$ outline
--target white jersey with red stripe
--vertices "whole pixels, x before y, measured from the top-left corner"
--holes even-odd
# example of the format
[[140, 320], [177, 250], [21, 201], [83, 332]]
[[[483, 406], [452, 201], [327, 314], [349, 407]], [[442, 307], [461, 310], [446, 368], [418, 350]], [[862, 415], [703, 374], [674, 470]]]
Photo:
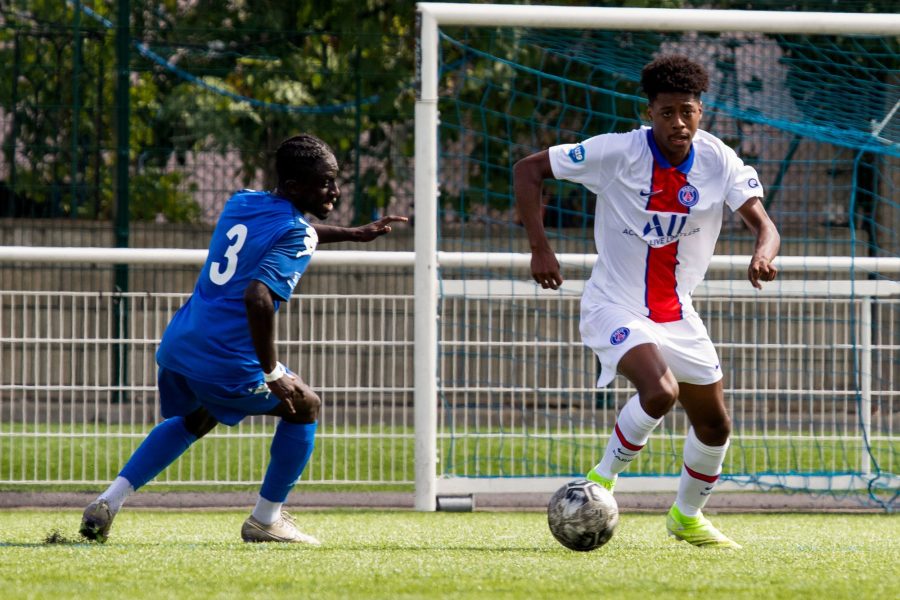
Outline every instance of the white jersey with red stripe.
[[585, 300], [620, 305], [660, 323], [677, 321], [694, 312], [690, 295], [706, 273], [721, 229], [724, 205], [735, 211], [750, 198], [764, 196], [756, 169], [744, 164], [734, 151], [713, 135], [699, 129], [694, 136], [688, 158], [676, 167], [670, 166], [656, 145], [650, 128], [646, 127], [626, 133], [597, 135], [580, 143], [554, 146], [548, 150], [554, 177], [580, 183], [597, 195], [596, 215], [594, 231], [598, 256], [585, 292]]

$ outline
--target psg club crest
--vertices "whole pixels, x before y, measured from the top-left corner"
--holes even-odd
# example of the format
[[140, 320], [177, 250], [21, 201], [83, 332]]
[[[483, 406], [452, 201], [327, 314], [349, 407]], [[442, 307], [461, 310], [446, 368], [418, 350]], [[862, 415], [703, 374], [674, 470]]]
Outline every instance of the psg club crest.
[[618, 345], [625, 341], [630, 333], [630, 330], [626, 327], [620, 327], [613, 332], [610, 338], [610, 343], [613, 345]]
[[569, 150], [568, 154], [572, 162], [578, 163], [584, 161], [585, 157], [585, 152], [584, 147], [580, 144], [576, 145], [576, 146]]
[[680, 188], [677, 194], [679, 202], [684, 206], [689, 208], [695, 206], [699, 201], [699, 191], [694, 186], [687, 184]]

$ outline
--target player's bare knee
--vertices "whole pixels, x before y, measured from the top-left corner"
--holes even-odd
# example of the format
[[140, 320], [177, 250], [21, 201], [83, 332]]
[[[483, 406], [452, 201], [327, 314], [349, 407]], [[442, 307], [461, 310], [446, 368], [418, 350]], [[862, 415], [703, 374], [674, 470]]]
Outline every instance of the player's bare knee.
[[700, 424], [694, 424], [695, 433], [698, 439], [703, 443], [710, 446], [723, 446], [728, 440], [732, 430], [732, 422], [728, 415], [723, 414]]
[[730, 436], [732, 428], [732, 423], [730, 417], [726, 414], [721, 414], [716, 419], [711, 422], [709, 427], [711, 436], [721, 439], [723, 444]]
[[317, 421], [319, 412], [321, 405], [321, 400], [318, 395], [312, 394], [304, 397], [303, 401], [299, 403], [295, 403], [295, 413], [290, 415], [283, 416], [283, 418], [289, 422], [301, 424], [309, 424]]
[[667, 414], [675, 404], [678, 398], [679, 392], [679, 387], [677, 382], [671, 372], [667, 372], [656, 384], [645, 389], [639, 391], [641, 404], [645, 411], [651, 416], [657, 418]]
[[320, 398], [317, 394], [313, 394], [309, 399], [308, 404], [308, 409], [310, 413], [317, 417], [322, 403]]
[[315, 422], [318, 418], [319, 413], [321, 405], [321, 400], [317, 394], [310, 401], [307, 408], [308, 417], [310, 418], [309, 422]]

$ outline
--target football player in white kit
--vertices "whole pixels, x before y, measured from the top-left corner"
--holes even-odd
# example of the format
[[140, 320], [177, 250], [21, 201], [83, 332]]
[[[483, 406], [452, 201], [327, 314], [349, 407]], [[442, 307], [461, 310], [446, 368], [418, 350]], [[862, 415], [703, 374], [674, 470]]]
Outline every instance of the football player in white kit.
[[703, 107], [700, 94], [708, 89], [708, 74], [702, 66], [680, 55], [665, 55], [651, 62], [642, 70], [641, 85], [649, 100], [648, 115], [652, 125], [626, 133], [597, 135], [580, 143], [557, 145], [522, 159], [514, 167], [514, 186], [518, 212], [529, 238], [533, 279], [544, 288], [557, 289], [563, 282], [558, 262], [545, 233], [542, 220], [541, 189], [543, 179], [552, 178], [578, 182], [597, 195], [594, 232], [598, 256], [582, 298], [580, 330], [584, 343], [594, 351], [602, 364], [598, 386], [607, 386], [618, 370], [637, 390], [620, 412], [601, 461], [586, 476], [612, 491], [618, 475], [633, 461], [663, 417], [679, 400], [690, 421], [678, 493], [666, 519], [669, 534], [697, 546], [741, 548], [704, 518], [701, 512], [721, 472], [732, 424], [726, 410], [719, 359], [705, 327], [692, 306], [691, 293], [705, 275], [720, 233], [724, 205], [737, 212], [755, 236], [755, 249], [748, 268], [748, 279], [755, 288], [775, 278], [778, 270], [772, 263], [780, 248], [780, 237], [762, 204], [763, 189], [755, 169], [744, 164], [731, 148], [699, 127]]

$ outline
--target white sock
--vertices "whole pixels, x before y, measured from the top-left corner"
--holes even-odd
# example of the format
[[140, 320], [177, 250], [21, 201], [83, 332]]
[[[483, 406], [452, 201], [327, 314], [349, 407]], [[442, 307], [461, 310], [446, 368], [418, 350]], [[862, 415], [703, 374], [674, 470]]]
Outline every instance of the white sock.
[[257, 503], [252, 512], [252, 516], [258, 521], [266, 525], [270, 525], [279, 519], [283, 502], [272, 502], [259, 495]]
[[112, 514], [115, 515], [120, 509], [127, 497], [135, 491], [133, 487], [129, 481], [123, 477], [118, 476], [104, 492], [99, 497], [99, 499], [105, 499], [108, 503]]
[[645, 412], [641, 405], [637, 393], [628, 400], [619, 414], [613, 431], [607, 444], [603, 458], [594, 468], [594, 472], [607, 479], [613, 479], [629, 465], [647, 442], [652, 432], [662, 420], [662, 418], [653, 418]]
[[683, 515], [693, 517], [699, 515], [706, 503], [720, 475], [729, 443], [728, 441], [722, 446], [708, 446], [699, 441], [692, 426], [686, 438], [683, 455], [684, 463], [680, 478], [678, 493], [675, 504]]

